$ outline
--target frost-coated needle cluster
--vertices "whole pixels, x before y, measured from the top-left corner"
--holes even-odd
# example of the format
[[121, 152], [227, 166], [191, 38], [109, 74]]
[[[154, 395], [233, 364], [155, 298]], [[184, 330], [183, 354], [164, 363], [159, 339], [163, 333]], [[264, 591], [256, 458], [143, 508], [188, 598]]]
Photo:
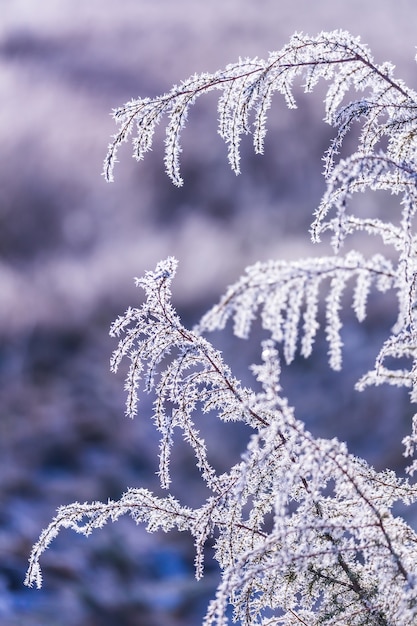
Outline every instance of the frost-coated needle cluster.
[[[188, 109], [202, 93], [219, 89], [219, 132], [227, 144], [230, 166], [239, 174], [239, 145], [242, 134], [252, 133], [255, 151], [262, 153], [272, 95], [281, 92], [290, 108], [296, 108], [293, 81], [298, 78], [309, 93], [321, 79], [329, 83], [325, 101], [325, 121], [335, 128], [335, 136], [325, 155], [326, 193], [315, 212], [310, 234], [316, 243], [329, 232], [335, 255], [292, 262], [277, 261], [251, 266], [192, 330], [185, 328], [171, 304], [171, 284], [178, 264], [170, 257], [137, 281], [147, 297], [140, 308], [131, 308], [112, 325], [111, 334], [120, 338], [111, 363], [114, 372], [125, 359], [131, 362], [126, 379], [127, 415], [134, 417], [142, 388], [155, 395], [153, 419], [160, 434], [160, 480], [169, 495], [160, 499], [144, 488], [129, 489], [120, 500], [63, 506], [32, 550], [26, 584], [41, 586], [39, 558], [63, 526], [87, 534], [126, 513], [150, 530], [175, 528], [188, 531], [195, 538], [197, 578], [204, 575], [203, 551], [207, 538], [215, 536], [214, 553], [223, 575], [204, 620], [204, 626], [228, 624], [228, 607], [232, 604], [234, 620], [245, 626], [340, 624], [346, 626], [409, 626], [417, 623], [417, 535], [403, 520], [392, 515], [393, 503], [416, 504], [417, 487], [391, 471], [377, 472], [364, 461], [349, 454], [343, 442], [314, 438], [295, 416], [280, 385], [281, 362], [290, 363], [299, 351], [306, 359], [311, 354], [320, 322], [319, 305], [322, 299], [330, 367], [341, 369], [343, 346], [340, 333], [347, 291], [359, 322], [365, 318], [370, 290], [390, 291], [398, 303], [398, 317], [390, 335], [382, 345], [373, 369], [362, 377], [357, 386], [388, 384], [409, 387], [411, 401], [417, 400], [416, 257], [415, 213], [417, 206], [417, 94], [395, 77], [392, 64], [376, 65], [367, 47], [347, 33], [338, 31], [311, 37], [296, 33], [286, 47], [264, 59], [244, 59], [213, 74], [194, 75], [161, 97], [133, 100], [113, 113], [119, 127], [105, 161], [105, 177], [111, 181], [118, 147], [133, 134], [134, 156], [140, 160], [151, 147], [155, 127], [166, 115], [165, 167], [174, 184], [182, 184], [179, 163], [181, 131], [186, 122]], [[247, 338], [257, 318], [271, 337], [261, 344], [259, 362], [251, 366], [255, 388], [243, 387], [208, 339], [210, 331], [223, 328], [231, 317], [236, 335]], [[223, 474], [217, 474], [197, 425], [201, 419], [245, 422], [254, 432], [239, 462]], [[169, 494], [173, 433], [179, 429], [195, 454], [195, 463], [210, 494], [202, 507], [190, 509]], [[392, 194], [392, 221], [355, 215], [349, 208], [352, 194], [367, 190], [389, 190]], [[343, 254], [344, 241], [358, 231], [379, 238], [381, 252], [368, 257], [356, 250]], [[338, 152], [353, 123], [361, 128], [356, 150], [343, 159]], [[416, 417], [404, 442], [406, 455], [412, 457], [417, 447], [417, 421]], [[417, 470], [417, 462], [411, 458], [409, 474]]]

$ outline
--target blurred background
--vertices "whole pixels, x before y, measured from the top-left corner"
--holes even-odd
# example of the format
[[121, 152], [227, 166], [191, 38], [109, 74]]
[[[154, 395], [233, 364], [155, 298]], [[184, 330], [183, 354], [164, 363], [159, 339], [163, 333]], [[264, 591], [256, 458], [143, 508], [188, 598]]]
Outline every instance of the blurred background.
[[[264, 56], [286, 44], [294, 30], [315, 34], [322, 30], [345, 28], [369, 44], [378, 63], [389, 60], [397, 66], [397, 76], [416, 87], [415, 53], [417, 8], [414, 0], [282, 0], [51, 0], [0, 0], [0, 622], [6, 626], [189, 626], [199, 624], [219, 576], [208, 549], [206, 578], [198, 584], [193, 578], [193, 541], [183, 534], [149, 535], [126, 518], [86, 539], [64, 531], [43, 557], [44, 587], [40, 592], [22, 587], [30, 548], [61, 504], [119, 497], [127, 487], [146, 486], [159, 491], [156, 478], [158, 442], [149, 420], [151, 399], [143, 399], [138, 419], [132, 422], [124, 417], [123, 377], [110, 374], [108, 364], [115, 342], [107, 335], [111, 320], [142, 298], [132, 279], [170, 254], [181, 261], [174, 288], [176, 304], [184, 322], [192, 325], [251, 262], [273, 258], [292, 258], [330, 252], [309, 245], [308, 227], [324, 188], [321, 158], [333, 133], [323, 122], [323, 91], [298, 98], [299, 110], [289, 112], [277, 97], [271, 110], [265, 156], [254, 156], [249, 142], [243, 142], [242, 175], [237, 178], [228, 168], [225, 147], [216, 133], [216, 94], [210, 95], [195, 105], [183, 141], [183, 188], [176, 190], [163, 172], [163, 129], [146, 161], [137, 165], [127, 144], [121, 151], [113, 185], [105, 183], [100, 170], [114, 127], [110, 111], [133, 97], [158, 95], [194, 72], [213, 71], [241, 56]], [[340, 438], [377, 467], [404, 470], [401, 439], [409, 430], [412, 411], [404, 391], [380, 388], [359, 394], [351, 390], [356, 380], [369, 368], [396, 315], [390, 297], [371, 297], [368, 320], [360, 327], [347, 312], [345, 319], [345, 372], [336, 376], [326, 365], [326, 346], [319, 343], [311, 361], [298, 361], [283, 374], [289, 397], [310, 429], [317, 435]], [[212, 423], [206, 435], [216, 443], [214, 465], [227, 470], [244, 448], [249, 433]], [[192, 505], [203, 497], [189, 450], [180, 444], [173, 463], [174, 491]], [[214, 338], [238, 376], [248, 377], [247, 366], [259, 358], [256, 341], [238, 342], [225, 332]], [[396, 210], [395, 198], [383, 206], [383, 210]], [[381, 208], [370, 198], [369, 211]]]

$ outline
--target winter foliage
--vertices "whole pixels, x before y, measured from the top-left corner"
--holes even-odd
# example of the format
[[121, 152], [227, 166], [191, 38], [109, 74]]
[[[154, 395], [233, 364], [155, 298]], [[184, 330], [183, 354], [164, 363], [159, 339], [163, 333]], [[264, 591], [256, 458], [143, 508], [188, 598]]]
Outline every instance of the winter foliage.
[[[161, 499], [142, 487], [129, 489], [120, 500], [62, 506], [33, 549], [25, 584], [41, 586], [40, 556], [63, 527], [86, 535], [125, 514], [147, 525], [148, 531], [177, 529], [188, 531], [195, 539], [197, 579], [204, 575], [204, 548], [209, 537], [215, 540], [214, 552], [223, 576], [204, 620], [204, 626], [228, 624], [230, 604], [234, 620], [242, 625], [285, 626], [324, 624], [403, 626], [417, 623], [417, 534], [392, 511], [394, 503], [415, 504], [417, 486], [389, 471], [379, 472], [349, 453], [343, 442], [315, 438], [296, 417], [280, 385], [280, 368], [297, 356], [310, 357], [321, 321], [320, 307], [324, 307], [324, 322], [330, 368], [342, 368], [343, 343], [341, 332], [348, 295], [358, 321], [365, 320], [370, 290], [391, 292], [398, 303], [398, 319], [380, 350], [373, 368], [356, 383], [359, 390], [368, 385], [388, 384], [408, 387], [412, 403], [417, 400], [416, 285], [416, 256], [415, 213], [417, 206], [417, 94], [395, 77], [392, 64], [376, 65], [365, 44], [341, 31], [310, 37], [296, 33], [287, 46], [265, 59], [244, 59], [213, 74], [194, 75], [161, 97], [133, 100], [113, 113], [119, 127], [105, 161], [105, 177], [111, 181], [118, 147], [133, 135], [134, 156], [140, 161], [151, 148], [155, 127], [166, 115], [165, 167], [175, 185], [182, 185], [179, 160], [180, 137], [190, 107], [202, 93], [219, 89], [219, 133], [226, 142], [231, 168], [239, 174], [239, 147], [242, 134], [252, 134], [255, 152], [263, 152], [267, 117], [275, 91], [283, 95], [289, 108], [296, 108], [295, 87], [298, 79], [308, 93], [323, 79], [329, 84], [325, 99], [325, 121], [335, 128], [335, 136], [323, 160], [326, 190], [310, 229], [315, 243], [330, 234], [334, 255], [301, 260], [296, 262], [272, 261], [251, 266], [192, 330], [185, 328], [171, 303], [171, 286], [178, 262], [170, 257], [136, 281], [147, 297], [139, 308], [130, 308], [112, 324], [111, 334], [120, 339], [110, 362], [113, 372], [126, 360], [130, 363], [126, 380], [126, 415], [135, 417], [142, 388], [155, 396], [153, 418], [160, 435], [159, 481], [169, 495]], [[224, 328], [231, 318], [235, 335], [247, 339], [256, 319], [270, 336], [262, 344], [259, 362], [252, 365], [253, 388], [243, 387], [207, 338], [210, 331]], [[241, 460], [220, 475], [210, 462], [210, 453], [197, 425], [203, 413], [209, 420], [242, 421], [254, 431]], [[196, 466], [210, 495], [201, 507], [193, 509], [183, 505], [169, 493], [171, 457], [175, 431], [179, 429], [194, 453]], [[356, 191], [388, 191], [394, 195], [391, 220], [357, 215], [352, 207]], [[354, 249], [344, 252], [345, 241], [354, 241], [357, 231], [379, 238], [381, 252], [368, 257]], [[405, 455], [410, 456], [409, 474], [416, 472], [417, 421], [414, 417], [410, 435], [404, 439]], [[340, 156], [346, 138], [360, 128], [356, 146], [348, 156]]]

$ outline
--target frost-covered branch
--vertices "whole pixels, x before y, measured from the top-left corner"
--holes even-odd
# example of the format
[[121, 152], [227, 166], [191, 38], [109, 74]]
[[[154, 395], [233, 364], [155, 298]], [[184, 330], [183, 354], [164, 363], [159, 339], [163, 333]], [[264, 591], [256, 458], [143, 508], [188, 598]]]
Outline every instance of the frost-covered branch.
[[[376, 356], [375, 367], [356, 384], [359, 391], [368, 385], [393, 384], [410, 389], [410, 401], [417, 401], [417, 337], [416, 316], [417, 254], [415, 224], [417, 201], [417, 94], [395, 77], [392, 64], [376, 65], [367, 47], [347, 33], [339, 31], [311, 37], [297, 33], [281, 51], [271, 53], [267, 60], [244, 59], [213, 74], [194, 75], [161, 97], [133, 100], [113, 113], [119, 129], [110, 145], [105, 164], [105, 177], [111, 181], [117, 150], [133, 133], [134, 155], [139, 161], [150, 150], [156, 125], [166, 116], [165, 167], [174, 184], [182, 184], [179, 166], [180, 137], [189, 109], [202, 94], [219, 89], [219, 132], [227, 144], [230, 165], [237, 174], [240, 170], [239, 146], [242, 134], [252, 133], [255, 151], [263, 153], [267, 118], [274, 91], [283, 95], [288, 106], [295, 109], [295, 81], [300, 79], [307, 93], [323, 78], [329, 84], [325, 99], [325, 120], [337, 130], [325, 156], [326, 191], [315, 212], [310, 234], [316, 243], [330, 232], [335, 256], [254, 264], [225, 294], [192, 331], [184, 326], [171, 303], [171, 285], [178, 263], [171, 256], [136, 282], [145, 292], [145, 300], [138, 308], [130, 308], [112, 324], [111, 334], [120, 340], [110, 363], [114, 372], [128, 361], [126, 414], [135, 417], [141, 391], [154, 394], [153, 419], [160, 436], [159, 476], [163, 489], [170, 490], [170, 465], [175, 430], [180, 430], [193, 452], [208, 499], [198, 508], [185, 507], [169, 493], [162, 499], [144, 489], [129, 489], [119, 501], [63, 506], [33, 548], [25, 584], [41, 586], [40, 556], [63, 527], [86, 535], [125, 514], [146, 525], [149, 531], [175, 528], [189, 532], [195, 540], [197, 579], [204, 574], [204, 547], [209, 537], [215, 537], [214, 553], [223, 575], [205, 618], [204, 626], [226, 626], [229, 604], [233, 607], [234, 619], [244, 626], [346, 625], [351, 626], [409, 626], [417, 623], [417, 534], [393, 509], [394, 504], [416, 505], [417, 486], [389, 471], [377, 472], [364, 460], [353, 457], [341, 441], [315, 438], [296, 417], [281, 386], [280, 369], [299, 353], [306, 358], [311, 355], [320, 324], [324, 325], [331, 368], [341, 369], [343, 346], [341, 335], [348, 292], [358, 322], [365, 320], [370, 291], [390, 291], [398, 305], [398, 319]], [[247, 339], [257, 318], [270, 337], [262, 342], [259, 362], [249, 365], [255, 381], [245, 388], [207, 338], [211, 330], [223, 329], [231, 318], [235, 335]], [[198, 423], [215, 419], [244, 422], [253, 432], [240, 460], [220, 475], [212, 463]], [[351, 198], [358, 192], [383, 190], [393, 194], [392, 217], [368, 215], [355, 211]], [[410, 459], [409, 474], [417, 471], [417, 416], [413, 418], [412, 433], [404, 439], [405, 453]], [[372, 256], [355, 249], [355, 233], [376, 236], [382, 251]], [[339, 159], [340, 149], [354, 122], [361, 129], [356, 148], [350, 155]], [[354, 250], [340, 254], [348, 238]]]

